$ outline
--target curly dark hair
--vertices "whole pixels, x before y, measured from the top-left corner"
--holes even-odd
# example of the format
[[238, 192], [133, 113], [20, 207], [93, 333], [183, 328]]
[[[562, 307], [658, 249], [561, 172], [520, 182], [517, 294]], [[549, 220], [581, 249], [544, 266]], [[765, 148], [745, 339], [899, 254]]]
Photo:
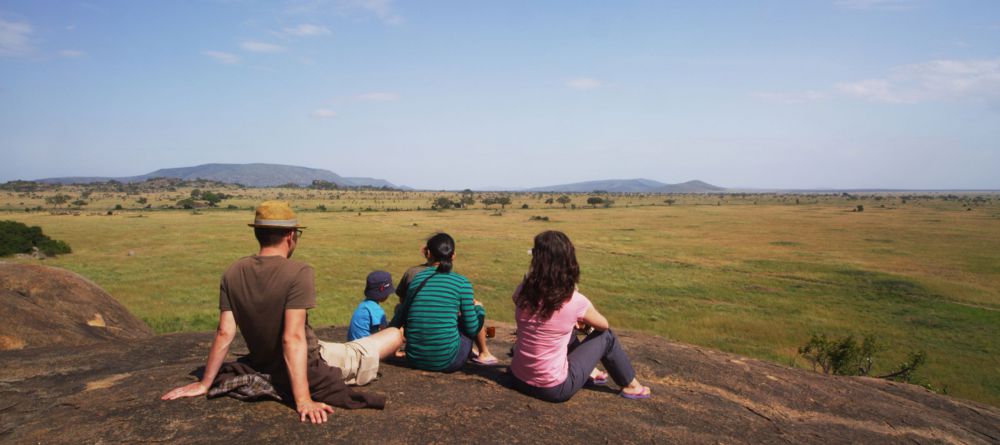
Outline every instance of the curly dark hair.
[[573, 244], [564, 233], [557, 231], [545, 231], [535, 236], [531, 265], [523, 284], [516, 304], [520, 309], [528, 311], [543, 320], [547, 320], [570, 299], [579, 280], [580, 272]]

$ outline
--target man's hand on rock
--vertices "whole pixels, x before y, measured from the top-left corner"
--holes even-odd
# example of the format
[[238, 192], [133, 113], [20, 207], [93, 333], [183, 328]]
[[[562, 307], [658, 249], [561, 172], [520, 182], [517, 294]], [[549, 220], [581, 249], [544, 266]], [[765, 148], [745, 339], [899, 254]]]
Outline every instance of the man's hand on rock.
[[328, 415], [333, 413], [335, 409], [324, 403], [310, 400], [306, 402], [297, 403], [297, 410], [300, 415], [300, 421], [304, 422], [308, 421], [314, 424], [319, 424], [327, 421]]
[[164, 394], [161, 398], [161, 400], [172, 400], [185, 397], [192, 397], [204, 395], [207, 392], [208, 388], [200, 382], [196, 382], [180, 387], [178, 387]]

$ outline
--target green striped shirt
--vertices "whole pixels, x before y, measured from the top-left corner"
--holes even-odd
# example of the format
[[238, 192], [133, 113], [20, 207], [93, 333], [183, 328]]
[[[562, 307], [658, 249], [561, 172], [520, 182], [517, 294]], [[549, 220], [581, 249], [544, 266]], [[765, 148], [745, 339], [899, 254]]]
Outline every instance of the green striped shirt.
[[[436, 273], [436, 268], [432, 267], [418, 273], [411, 283], [406, 298], [410, 305], [404, 313], [397, 313], [391, 325], [398, 326], [399, 318], [405, 316], [406, 356], [410, 363], [419, 369], [432, 370], [444, 370], [454, 360], [459, 348], [459, 329], [469, 337], [474, 338], [482, 327], [485, 313], [482, 307], [474, 305], [472, 283], [465, 277], [456, 273]], [[429, 280], [420, 290], [418, 295], [413, 294], [425, 280]]]

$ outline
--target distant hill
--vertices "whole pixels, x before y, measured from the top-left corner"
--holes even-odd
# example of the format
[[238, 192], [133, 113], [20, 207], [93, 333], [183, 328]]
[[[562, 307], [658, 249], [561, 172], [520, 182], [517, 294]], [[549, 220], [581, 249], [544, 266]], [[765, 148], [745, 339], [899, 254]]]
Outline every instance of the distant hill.
[[387, 180], [367, 177], [347, 177], [346, 180], [355, 186], [361, 187], [384, 188], [382, 187], [405, 190], [413, 190], [411, 187], [395, 185]]
[[127, 177], [66, 177], [41, 179], [37, 182], [70, 184], [71, 183], [82, 183], [103, 182], [111, 180], [128, 183], [139, 182], [158, 177], [175, 178], [186, 180], [204, 179], [253, 187], [268, 187], [289, 184], [307, 186], [315, 180], [328, 181], [342, 187], [379, 187], [400, 188], [383, 179], [367, 178], [346, 178], [328, 170], [275, 164], [252, 163], [254, 164], [206, 164], [198, 166], [162, 169], [143, 175]]
[[611, 180], [601, 180], [531, 188], [526, 190], [533, 192], [576, 192], [583, 193], [595, 191], [603, 191], [617, 193], [700, 193], [721, 192], [727, 189], [696, 180], [675, 184], [667, 184], [648, 179], [613, 179]]

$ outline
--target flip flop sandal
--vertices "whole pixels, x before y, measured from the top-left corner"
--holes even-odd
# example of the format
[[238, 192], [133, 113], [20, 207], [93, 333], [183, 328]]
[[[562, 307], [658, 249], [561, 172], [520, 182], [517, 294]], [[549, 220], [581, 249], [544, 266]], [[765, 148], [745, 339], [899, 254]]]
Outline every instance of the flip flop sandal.
[[593, 386], [602, 386], [607, 384], [608, 378], [607, 374], [603, 373], [597, 377], [589, 377], [586, 385]]
[[629, 394], [623, 391], [619, 393], [622, 397], [629, 399], [646, 399], [651, 397], [651, 391], [649, 387], [644, 387], [643, 391], [637, 394]]
[[482, 360], [477, 356], [478, 357], [474, 357], [470, 360], [477, 365], [493, 365], [498, 363], [498, 360], [495, 358], [488, 359], [486, 360]]

